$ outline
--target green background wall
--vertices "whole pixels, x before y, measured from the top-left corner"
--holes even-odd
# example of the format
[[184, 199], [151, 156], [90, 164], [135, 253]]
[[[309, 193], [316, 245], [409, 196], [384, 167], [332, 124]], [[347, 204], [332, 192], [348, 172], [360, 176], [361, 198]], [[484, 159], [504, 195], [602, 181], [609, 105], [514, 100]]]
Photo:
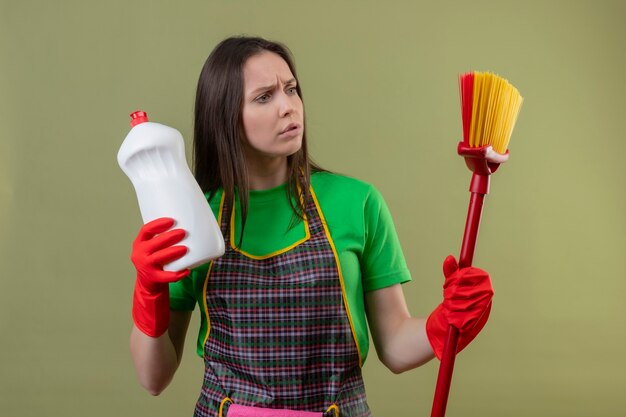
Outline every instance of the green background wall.
[[[191, 327], [183, 363], [172, 385], [159, 397], [151, 397], [137, 385], [128, 350], [133, 271], [129, 258], [130, 245], [141, 223], [132, 186], [116, 164], [116, 152], [129, 128], [129, 112], [141, 107], [156, 121], [179, 128], [190, 145], [195, 84], [205, 58], [217, 41], [232, 34], [254, 34], [286, 42], [296, 56], [306, 107], [310, 142], [314, 158], [325, 167], [372, 182], [381, 190], [391, 209], [415, 281], [403, 287], [412, 313], [426, 316], [441, 299], [441, 262], [447, 253], [458, 253], [466, 211], [470, 174], [454, 150], [461, 134], [457, 74], [471, 69], [490, 70], [506, 76], [526, 98], [510, 145], [511, 159], [494, 178], [486, 206], [475, 262], [492, 273], [496, 294], [491, 319], [480, 338], [458, 357], [448, 411], [448, 416], [623, 416], [626, 411], [626, 336], [625, 187], [626, 1], [267, 1], [2, 1], [0, 12], [0, 416], [191, 416], [201, 381], [202, 361], [192, 352], [197, 316]], [[429, 416], [438, 363], [434, 361], [415, 371], [395, 376], [380, 365], [373, 351], [364, 367], [368, 394], [375, 416]]]

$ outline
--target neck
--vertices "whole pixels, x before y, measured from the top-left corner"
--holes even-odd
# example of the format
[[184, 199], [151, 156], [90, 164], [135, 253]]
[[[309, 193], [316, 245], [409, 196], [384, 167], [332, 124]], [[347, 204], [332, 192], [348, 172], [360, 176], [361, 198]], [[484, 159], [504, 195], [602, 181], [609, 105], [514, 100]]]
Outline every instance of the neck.
[[251, 190], [264, 190], [273, 188], [285, 183], [288, 179], [287, 174], [287, 157], [271, 158], [267, 157], [260, 160], [257, 158], [248, 158], [247, 163], [248, 167], [249, 185]]

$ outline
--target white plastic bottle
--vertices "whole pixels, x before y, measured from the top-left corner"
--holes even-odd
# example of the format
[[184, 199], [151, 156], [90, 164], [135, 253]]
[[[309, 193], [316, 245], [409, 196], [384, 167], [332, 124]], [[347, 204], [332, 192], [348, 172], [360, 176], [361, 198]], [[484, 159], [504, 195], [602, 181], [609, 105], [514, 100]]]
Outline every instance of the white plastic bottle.
[[141, 213], [144, 223], [162, 217], [170, 217], [176, 221], [174, 228], [183, 228], [188, 234], [179, 244], [188, 247], [188, 252], [181, 258], [165, 265], [163, 270], [176, 271], [197, 266], [223, 255], [225, 248], [223, 236], [212, 211], [207, 201], [186, 163], [183, 137], [177, 130], [167, 126], [149, 121], [145, 112], [137, 111], [131, 114], [131, 129], [120, 148], [117, 157], [120, 167], [130, 179], [135, 188]]

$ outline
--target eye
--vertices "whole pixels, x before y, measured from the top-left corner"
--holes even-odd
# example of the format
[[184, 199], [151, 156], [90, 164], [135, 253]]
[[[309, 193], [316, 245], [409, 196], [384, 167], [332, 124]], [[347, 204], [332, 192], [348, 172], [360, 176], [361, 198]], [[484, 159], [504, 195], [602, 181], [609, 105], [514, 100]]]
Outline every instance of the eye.
[[294, 86], [287, 88], [287, 93], [293, 95], [297, 94], [297, 88]]
[[266, 93], [265, 93], [255, 98], [255, 101], [260, 103], [264, 103], [268, 101], [269, 101], [270, 97], [271, 97], [270, 94]]

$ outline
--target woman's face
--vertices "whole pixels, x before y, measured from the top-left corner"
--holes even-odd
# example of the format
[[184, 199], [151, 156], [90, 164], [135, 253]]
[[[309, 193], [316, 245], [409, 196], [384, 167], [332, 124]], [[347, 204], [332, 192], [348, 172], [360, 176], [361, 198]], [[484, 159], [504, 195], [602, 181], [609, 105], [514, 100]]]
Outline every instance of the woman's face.
[[266, 51], [248, 58], [243, 69], [244, 83], [243, 124], [246, 137], [246, 152], [248, 157], [264, 159], [284, 158], [297, 152], [301, 147], [304, 129], [303, 122], [303, 104], [296, 90], [297, 81], [284, 60], [279, 55]]

